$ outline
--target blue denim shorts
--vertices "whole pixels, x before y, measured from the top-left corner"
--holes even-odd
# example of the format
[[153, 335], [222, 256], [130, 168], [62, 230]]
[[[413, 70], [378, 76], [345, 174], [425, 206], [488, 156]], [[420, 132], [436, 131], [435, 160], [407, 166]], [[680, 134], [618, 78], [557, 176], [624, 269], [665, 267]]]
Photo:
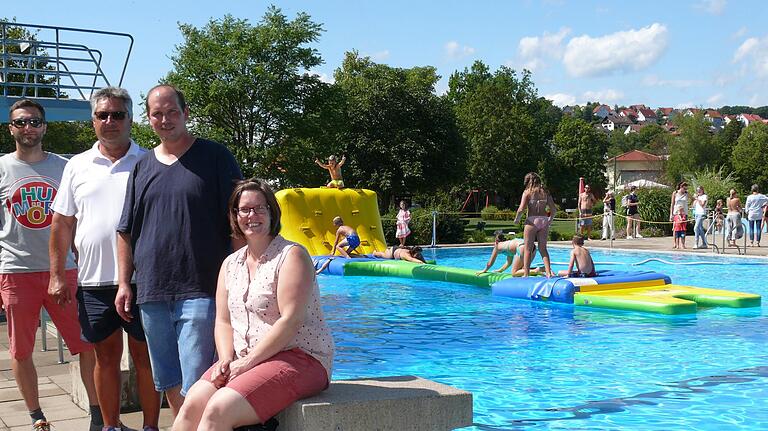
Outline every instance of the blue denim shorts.
[[157, 301], [145, 303], [139, 306], [149, 351], [154, 383], [156, 390], [163, 391], [181, 385], [181, 393], [184, 397], [188, 390], [213, 363], [215, 358], [214, 328], [215, 318], [215, 302], [213, 298], [197, 298], [172, 301]]

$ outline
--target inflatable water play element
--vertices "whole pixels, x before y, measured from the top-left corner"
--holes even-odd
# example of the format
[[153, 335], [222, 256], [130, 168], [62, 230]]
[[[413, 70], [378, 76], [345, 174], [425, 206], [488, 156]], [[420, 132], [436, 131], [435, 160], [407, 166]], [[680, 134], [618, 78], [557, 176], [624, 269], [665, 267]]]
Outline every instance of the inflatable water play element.
[[298, 188], [278, 191], [276, 195], [281, 208], [281, 233], [286, 239], [300, 243], [315, 257], [315, 267], [319, 268], [329, 259], [333, 259], [323, 273], [347, 276], [385, 276], [449, 282], [490, 288], [495, 295], [539, 301], [549, 301], [585, 306], [669, 314], [695, 313], [699, 307], [759, 307], [762, 298], [758, 295], [722, 290], [672, 285], [669, 276], [651, 271], [599, 271], [598, 276], [589, 278], [543, 277], [514, 277], [508, 273], [483, 273], [478, 275], [475, 270], [430, 264], [419, 264], [405, 261], [367, 257], [356, 258], [328, 257], [334, 243], [336, 229], [331, 220], [336, 216], [341, 216], [346, 224], [356, 229], [362, 241], [357, 252], [366, 254], [384, 250], [386, 246], [375, 192], [362, 189]]
[[[477, 275], [475, 270], [430, 264], [420, 264], [399, 260], [366, 257], [348, 259], [336, 256], [331, 262], [324, 273], [332, 275], [355, 276], [382, 276], [451, 282], [490, 288], [493, 283], [512, 277], [512, 274], [492, 273]], [[329, 257], [325, 256], [314, 258], [316, 269], [324, 264]]]
[[361, 239], [361, 244], [358, 248], [358, 253], [370, 253], [374, 251], [383, 251], [386, 247], [378, 206], [376, 193], [370, 190], [346, 188], [342, 189], [326, 188], [295, 188], [278, 191], [276, 196], [281, 209], [281, 235], [287, 239], [301, 244], [314, 256], [329, 254], [333, 247], [336, 229], [331, 220], [336, 216], [341, 216], [345, 224], [354, 228]]
[[599, 271], [597, 277], [587, 278], [574, 278], [554, 277], [550, 279], [538, 278], [511, 278], [495, 283], [492, 287], [493, 294], [508, 297], [569, 303], [579, 306], [584, 306], [650, 312], [664, 314], [686, 314], [695, 313], [699, 307], [725, 307], [740, 308], [755, 307], [761, 305], [761, 297], [757, 295], [732, 291], [684, 286], [670, 284], [670, 278], [663, 274], [649, 271], [629, 271]]
[[[725, 307], [742, 308], [759, 306], [762, 300], [759, 295], [723, 290], [673, 285], [667, 275], [651, 271], [599, 271], [597, 277], [574, 278], [560, 277], [519, 277], [501, 273], [485, 273], [478, 275], [475, 270], [368, 257], [348, 259], [335, 256], [324, 272], [332, 275], [349, 276], [382, 276], [451, 282], [482, 287], [490, 287], [493, 295], [537, 301], [547, 301], [585, 306], [666, 314], [689, 314], [697, 312], [700, 307]], [[320, 267], [329, 257], [324, 256], [314, 258], [316, 267]]]

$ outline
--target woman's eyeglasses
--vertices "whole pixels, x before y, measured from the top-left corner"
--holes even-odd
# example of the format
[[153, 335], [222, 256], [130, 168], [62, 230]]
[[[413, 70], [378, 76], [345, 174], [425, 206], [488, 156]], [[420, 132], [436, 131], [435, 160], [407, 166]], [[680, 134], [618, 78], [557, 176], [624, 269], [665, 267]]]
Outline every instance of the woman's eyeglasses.
[[263, 215], [269, 212], [270, 207], [267, 205], [261, 205], [253, 207], [241, 207], [234, 210], [242, 217], [246, 217], [253, 213], [257, 215]]

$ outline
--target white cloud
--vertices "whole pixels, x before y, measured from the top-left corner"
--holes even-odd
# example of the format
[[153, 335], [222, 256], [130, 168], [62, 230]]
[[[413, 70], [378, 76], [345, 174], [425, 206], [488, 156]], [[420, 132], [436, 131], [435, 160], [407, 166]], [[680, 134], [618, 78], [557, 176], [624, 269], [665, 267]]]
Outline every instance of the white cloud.
[[554, 105], [561, 107], [568, 105], [576, 105], [576, 100], [575, 96], [569, 94], [561, 93], [556, 93], [554, 94], [546, 95], [542, 96], [546, 99], [551, 100]]
[[456, 60], [462, 59], [466, 57], [470, 56], [475, 53], [475, 48], [468, 46], [461, 46], [458, 42], [454, 41], [450, 41], [444, 45], [444, 49], [445, 53], [449, 59]]
[[523, 68], [533, 71], [539, 69], [545, 65], [544, 59], [550, 58], [559, 60], [562, 56], [563, 52], [563, 39], [572, 31], [568, 28], [561, 28], [557, 33], [551, 34], [546, 32], [541, 36], [526, 36], [519, 40], [518, 47], [519, 57], [523, 59]]
[[386, 60], [390, 57], [390, 51], [388, 50], [384, 50], [382, 51], [376, 52], [372, 54], [369, 56], [372, 61], [377, 62], [382, 62]]
[[733, 61], [737, 62], [741, 60], [748, 55], [753, 52], [758, 48], [759, 44], [759, 40], [753, 37], [745, 40], [737, 49], [734, 55]]
[[736, 32], [731, 35], [731, 38], [735, 39], [739, 39], [746, 35], [749, 29], [745, 26], [741, 26]]
[[749, 69], [760, 78], [768, 78], [768, 35], [761, 38], [748, 38], [738, 47], [733, 57], [733, 62], [741, 65]]
[[644, 69], [656, 62], [667, 48], [667, 27], [657, 22], [649, 26], [636, 30], [623, 31], [600, 37], [593, 37], [586, 35], [573, 38], [569, 41], [566, 47], [563, 62], [570, 76], [579, 77], [605, 75], [615, 71], [622, 70], [630, 71]]
[[703, 80], [671, 80], [661, 79], [656, 75], [647, 75], [642, 79], [642, 84], [649, 87], [665, 87], [684, 88], [688, 88], [696, 86], [702, 86], [707, 83]]
[[720, 104], [722, 101], [724, 96], [722, 93], [718, 93], [709, 97], [706, 101], [709, 106], [713, 106]]
[[623, 92], [612, 89], [604, 89], [606, 90], [591, 91], [587, 91], [583, 93], [583, 99], [586, 101], [600, 102], [606, 104], [615, 102], [619, 100], [624, 97]]
[[311, 70], [307, 72], [311, 75], [317, 76], [320, 81], [331, 84], [335, 82], [335, 81], [334, 77], [323, 72], [315, 71]]
[[725, 11], [727, 4], [727, 0], [701, 0], [695, 7], [706, 12], [710, 14], [717, 15], [721, 15]]

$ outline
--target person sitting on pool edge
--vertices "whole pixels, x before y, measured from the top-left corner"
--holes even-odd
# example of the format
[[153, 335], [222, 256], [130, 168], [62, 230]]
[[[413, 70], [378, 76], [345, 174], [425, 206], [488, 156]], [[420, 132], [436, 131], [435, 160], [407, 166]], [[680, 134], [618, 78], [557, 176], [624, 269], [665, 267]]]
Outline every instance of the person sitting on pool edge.
[[[522, 239], [518, 239], [506, 240], [506, 236], [501, 232], [497, 231], [494, 237], [495, 241], [491, 256], [484, 270], [477, 272], [478, 275], [487, 272], [493, 265], [499, 253], [506, 255], [506, 263], [500, 268], [494, 272], [500, 273], [505, 271], [508, 267], [513, 266], [511, 271], [513, 275], [524, 275], [523, 264], [523, 257], [524, 243]], [[536, 275], [541, 273], [541, 268], [532, 268], [529, 274]], [[535, 244], [532, 254], [536, 252]]]
[[397, 245], [388, 247], [384, 252], [375, 251], [371, 254], [376, 257], [387, 259], [403, 260], [415, 263], [426, 263], [422, 253], [422, 248], [419, 246], [400, 246]]
[[345, 226], [342, 219], [339, 215], [333, 218], [333, 223], [337, 228], [335, 242], [332, 250], [330, 254], [331, 256], [335, 255], [336, 250], [338, 250], [340, 255], [347, 258], [350, 258], [350, 254], [354, 252], [360, 244], [360, 239], [355, 229], [350, 226]]
[[[584, 243], [584, 238], [579, 235], [575, 235], [572, 240], [573, 249], [570, 255], [570, 260], [567, 270], [562, 270], [558, 272], [558, 275], [566, 277], [593, 277], [597, 276], [592, 258], [588, 250], [583, 247]], [[574, 271], [574, 264], [576, 268]]]

